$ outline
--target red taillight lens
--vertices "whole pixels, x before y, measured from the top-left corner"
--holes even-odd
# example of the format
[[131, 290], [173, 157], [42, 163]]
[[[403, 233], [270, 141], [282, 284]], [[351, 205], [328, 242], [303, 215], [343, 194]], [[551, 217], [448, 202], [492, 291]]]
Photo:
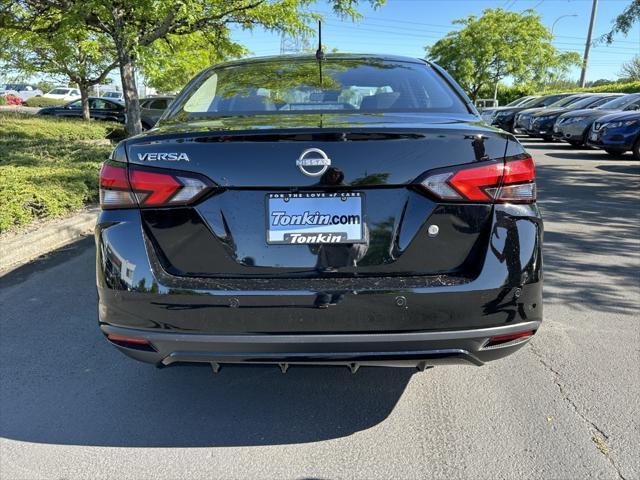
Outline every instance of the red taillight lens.
[[422, 186], [441, 199], [457, 201], [533, 203], [536, 199], [535, 168], [533, 159], [529, 156], [505, 162], [492, 162], [460, 169], [454, 172], [447, 172], [431, 175], [421, 182]]
[[212, 183], [203, 177], [191, 173], [134, 168], [127, 169], [126, 165], [113, 162], [108, 162], [103, 165], [100, 175], [100, 202], [103, 209], [115, 208], [150, 207], [160, 207], [188, 205], [200, 198], [213, 187]]

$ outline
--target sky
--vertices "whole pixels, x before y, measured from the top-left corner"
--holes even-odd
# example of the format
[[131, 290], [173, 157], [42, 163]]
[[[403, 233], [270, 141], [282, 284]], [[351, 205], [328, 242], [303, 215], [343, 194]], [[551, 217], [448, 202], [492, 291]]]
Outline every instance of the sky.
[[[383, 53], [419, 57], [425, 57], [424, 46], [432, 44], [450, 31], [459, 27], [452, 25], [452, 21], [472, 14], [480, 15], [485, 8], [502, 8], [517, 12], [532, 8], [540, 15], [544, 24], [550, 29], [555, 22], [553, 43], [561, 51], [576, 51], [583, 56], [592, 4], [591, 0], [388, 0], [384, 6], [376, 10], [372, 9], [366, 0], [361, 0], [359, 10], [365, 17], [358, 21], [343, 20], [332, 14], [327, 2], [319, 1], [310, 9], [326, 15], [323, 24], [323, 44], [330, 48], [336, 48], [341, 52], [372, 53]], [[591, 49], [587, 80], [592, 81], [603, 78], [616, 79], [623, 63], [640, 53], [640, 26], [636, 24], [627, 36], [617, 35], [611, 45], [597, 45]], [[252, 56], [275, 55], [280, 53], [280, 35], [260, 30], [249, 32], [235, 29], [232, 38], [248, 47]], [[631, 0], [599, 0], [594, 31], [594, 39], [609, 32], [614, 19], [629, 4]], [[580, 71], [578, 67], [569, 74], [574, 79], [579, 79]]]

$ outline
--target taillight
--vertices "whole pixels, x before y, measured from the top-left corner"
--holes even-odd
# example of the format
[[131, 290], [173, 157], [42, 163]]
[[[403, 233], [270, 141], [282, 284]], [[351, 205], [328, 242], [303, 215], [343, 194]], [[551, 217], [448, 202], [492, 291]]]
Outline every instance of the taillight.
[[434, 173], [421, 181], [421, 185], [437, 197], [444, 200], [474, 202], [492, 202], [531, 203], [536, 200], [535, 168], [533, 160], [529, 155], [505, 162], [486, 162], [461, 168], [454, 171]]
[[103, 209], [122, 208], [133, 208], [138, 206], [142, 208], [176, 206], [188, 205], [200, 198], [214, 186], [208, 179], [195, 174], [166, 170], [141, 168], [135, 167], [127, 169], [126, 165], [118, 162], [108, 162], [103, 165], [100, 175], [100, 204]]

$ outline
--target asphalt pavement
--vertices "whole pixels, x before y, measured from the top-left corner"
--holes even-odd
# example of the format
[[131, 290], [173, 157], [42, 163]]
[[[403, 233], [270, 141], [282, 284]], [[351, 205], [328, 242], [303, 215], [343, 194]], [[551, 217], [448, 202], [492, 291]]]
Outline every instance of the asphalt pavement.
[[97, 328], [93, 241], [89, 238], [0, 279], [0, 479], [88, 479], [267, 478], [306, 479], [373, 478], [557, 479], [640, 479], [640, 162], [558, 144], [523, 141], [537, 161], [540, 205], [545, 219], [545, 323], [530, 344], [512, 356], [480, 368], [468, 366], [440, 367], [416, 374], [404, 369], [362, 369], [353, 376], [347, 369], [292, 367], [285, 376], [275, 367], [227, 367], [215, 376], [207, 366], [159, 369], [127, 359], [105, 342]]

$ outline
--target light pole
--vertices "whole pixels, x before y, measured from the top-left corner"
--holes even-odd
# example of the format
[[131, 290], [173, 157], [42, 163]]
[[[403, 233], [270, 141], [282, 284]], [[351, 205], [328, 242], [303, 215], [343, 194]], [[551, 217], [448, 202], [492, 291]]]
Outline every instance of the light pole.
[[576, 17], [579, 15], [575, 14], [568, 14], [560, 16], [553, 22], [551, 29], [551, 34], [553, 38], [554, 33], [554, 29], [557, 22], [562, 19], [564, 18], [571, 17]]
[[584, 54], [582, 67], [580, 81], [580, 87], [584, 87], [586, 83], [586, 78], [589, 56], [592, 40], [592, 35], [594, 27], [597, 8], [598, 4], [598, 0], [593, 0], [591, 15], [588, 31]]

